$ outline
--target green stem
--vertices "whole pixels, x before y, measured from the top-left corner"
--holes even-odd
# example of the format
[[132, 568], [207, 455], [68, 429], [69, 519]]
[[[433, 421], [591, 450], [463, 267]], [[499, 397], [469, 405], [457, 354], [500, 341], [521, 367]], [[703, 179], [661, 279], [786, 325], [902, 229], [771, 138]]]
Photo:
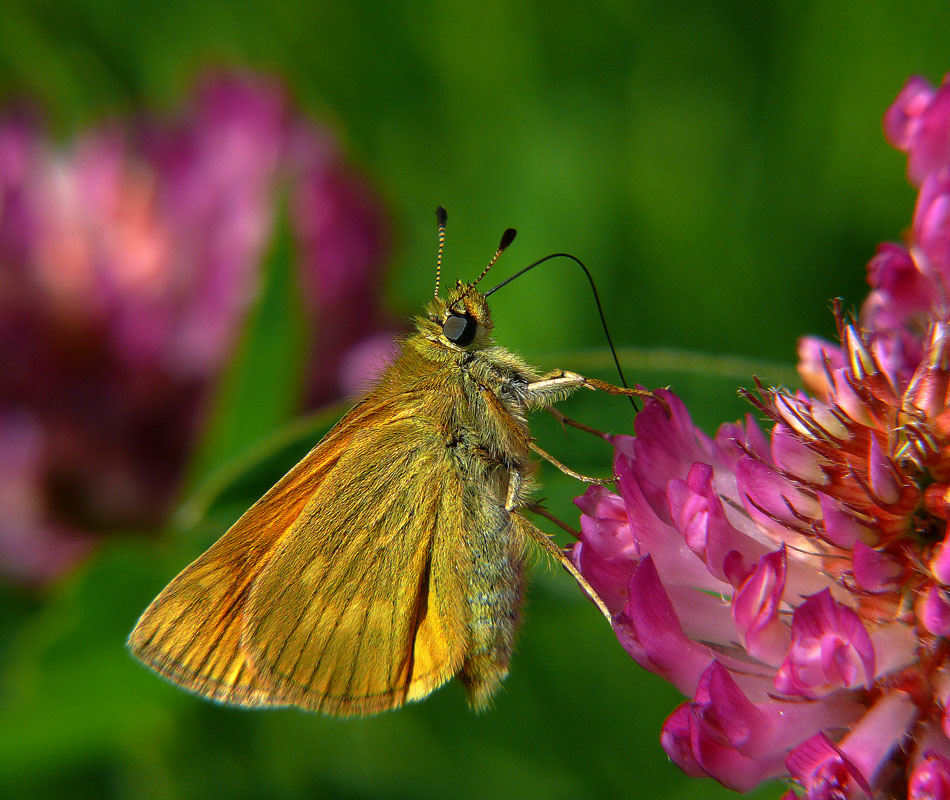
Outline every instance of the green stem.
[[[708, 354], [674, 349], [622, 347], [617, 352], [623, 368], [689, 373], [735, 379], [740, 384], [751, 383], [753, 376], [765, 377], [772, 381], [786, 385], [800, 385], [800, 379], [796, 370], [786, 364], [741, 356]], [[612, 357], [605, 349], [585, 351], [575, 351], [537, 359], [542, 363], [558, 363], [568, 364], [580, 370], [607, 370], [613, 367]]]

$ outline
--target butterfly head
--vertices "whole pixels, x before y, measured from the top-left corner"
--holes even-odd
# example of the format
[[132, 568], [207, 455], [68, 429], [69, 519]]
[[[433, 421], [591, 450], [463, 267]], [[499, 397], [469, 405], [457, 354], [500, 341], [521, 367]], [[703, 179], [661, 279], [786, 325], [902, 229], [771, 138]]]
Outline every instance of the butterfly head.
[[464, 351], [481, 349], [492, 344], [491, 333], [493, 326], [490, 309], [484, 296], [476, 290], [472, 284], [466, 284], [459, 281], [446, 298], [435, 297], [428, 305], [425, 326], [429, 338], [436, 339], [442, 344], [450, 348]]
[[512, 228], [506, 229], [493, 256], [479, 276], [471, 283], [458, 282], [443, 300], [439, 294], [443, 249], [445, 237], [446, 215], [445, 209], [440, 206], [436, 211], [439, 234], [439, 244], [437, 258], [435, 294], [426, 311], [426, 317], [417, 320], [417, 326], [427, 339], [451, 354], [481, 350], [492, 345], [491, 333], [493, 326], [490, 310], [485, 296], [476, 290], [477, 284], [484, 278], [503, 252], [514, 240], [517, 232]]

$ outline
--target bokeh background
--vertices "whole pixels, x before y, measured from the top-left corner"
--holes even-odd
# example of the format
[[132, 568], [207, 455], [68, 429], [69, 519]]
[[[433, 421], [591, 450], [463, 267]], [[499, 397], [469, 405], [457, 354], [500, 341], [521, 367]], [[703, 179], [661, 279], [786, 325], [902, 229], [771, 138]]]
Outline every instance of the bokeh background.
[[[710, 782], [687, 779], [669, 764], [658, 743], [659, 726], [678, 701], [675, 691], [634, 664], [566, 575], [538, 566], [512, 672], [490, 713], [472, 715], [454, 684], [414, 706], [369, 720], [341, 721], [290, 711], [247, 713], [200, 702], [155, 677], [126, 654], [123, 640], [150, 599], [293, 463], [340, 413], [338, 404], [432, 292], [436, 204], [449, 208], [445, 277], [470, 279], [484, 266], [505, 226], [516, 226], [520, 237], [494, 270], [498, 279], [552, 250], [572, 251], [594, 272], [627, 372], [646, 386], [672, 384], [706, 431], [749, 411], [735, 392], [754, 377], [793, 385], [796, 339], [804, 333], [834, 336], [829, 299], [856, 306], [864, 296], [864, 267], [879, 241], [898, 238], [911, 217], [914, 193], [904, 178], [904, 158], [882, 140], [880, 117], [911, 73], [937, 81], [950, 67], [950, 8], [944, 2], [516, 2], [330, 3], [169, 1], [130, 8], [107, 2], [3, 2], [0, 19], [0, 796], [33, 798], [324, 797], [715, 798], [731, 794]], [[497, 336], [535, 363], [613, 378], [594, 305], [582, 275], [567, 262], [552, 262], [493, 297]], [[541, 415], [534, 427], [543, 447], [581, 471], [607, 474], [609, 450]], [[565, 412], [605, 430], [630, 431], [631, 408], [616, 399], [587, 396], [565, 403]], [[568, 520], [582, 487], [545, 467], [546, 502]]]

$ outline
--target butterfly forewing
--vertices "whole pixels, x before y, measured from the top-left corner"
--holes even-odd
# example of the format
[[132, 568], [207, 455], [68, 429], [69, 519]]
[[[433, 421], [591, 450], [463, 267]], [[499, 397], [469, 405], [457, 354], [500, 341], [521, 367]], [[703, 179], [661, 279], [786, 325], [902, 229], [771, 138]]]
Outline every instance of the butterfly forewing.
[[129, 639], [131, 651], [158, 672], [187, 689], [225, 703], [249, 706], [295, 705], [336, 714], [373, 713], [424, 696], [457, 673], [465, 653], [462, 610], [448, 522], [456, 517], [461, 496], [456, 472], [445, 463], [433, 472], [430, 459], [445, 458], [445, 446], [415, 429], [410, 412], [394, 413], [389, 402], [369, 398], [351, 411], [322, 442], [235, 523], [221, 539], [176, 578], [145, 611]]
[[293, 524], [309, 500], [322, 475], [335, 463], [339, 450], [324, 447], [314, 449], [238, 520], [222, 538], [173, 580], [143, 613], [129, 639], [129, 647], [139, 658], [164, 676], [190, 690], [226, 703], [255, 706], [282, 703], [270, 686], [262, 682], [240, 645], [243, 609], [252, 586], [266, 564], [276, 544]]

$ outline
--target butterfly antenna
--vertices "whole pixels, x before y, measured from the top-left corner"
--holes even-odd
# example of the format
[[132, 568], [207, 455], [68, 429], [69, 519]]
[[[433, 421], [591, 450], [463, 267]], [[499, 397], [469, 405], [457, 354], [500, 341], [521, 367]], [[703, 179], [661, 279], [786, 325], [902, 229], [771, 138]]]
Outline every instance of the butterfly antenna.
[[473, 288], [485, 277], [504, 251], [509, 247], [514, 240], [517, 234], [516, 228], [509, 228], [504, 231], [499, 244], [494, 254], [487, 265], [482, 271], [475, 281], [471, 283], [465, 291], [452, 305], [453, 306], [462, 301]]
[[485, 277], [504, 251], [509, 247], [514, 240], [517, 234], [516, 228], [509, 228], [504, 231], [498, 247], [489, 262], [481, 273], [471, 285], [473, 287], [476, 285]]
[[438, 248], [436, 270], [436, 279], [434, 296], [438, 299], [440, 290], [440, 281], [444, 247], [447, 218], [447, 213], [445, 207], [439, 206], [436, 210], [437, 223], [438, 227]]

